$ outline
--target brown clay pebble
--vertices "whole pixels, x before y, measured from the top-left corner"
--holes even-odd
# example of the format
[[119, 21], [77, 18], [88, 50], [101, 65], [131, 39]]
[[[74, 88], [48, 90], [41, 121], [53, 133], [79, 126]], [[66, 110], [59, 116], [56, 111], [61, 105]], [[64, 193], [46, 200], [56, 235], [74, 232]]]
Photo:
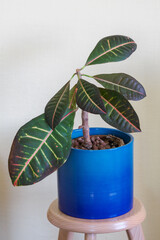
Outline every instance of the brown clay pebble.
[[93, 150], [98, 150], [98, 147], [94, 145], [93, 148]]
[[77, 140], [75, 141], [74, 142], [75, 147], [76, 146], [80, 145], [79, 144]]
[[[97, 150], [108, 149], [119, 147], [124, 145], [124, 141], [118, 137], [111, 135], [92, 135], [90, 137], [92, 144], [92, 148], [89, 149], [93, 150]], [[82, 137], [71, 140], [73, 141], [72, 142], [72, 147], [78, 149], [88, 150], [86, 146], [85, 148], [84, 138]]]
[[84, 139], [83, 138], [79, 138], [78, 141], [79, 143], [83, 143], [84, 141]]
[[95, 136], [91, 136], [91, 141], [94, 142], [95, 140]]
[[111, 148], [110, 145], [106, 145], [105, 148], [106, 149], [110, 149]]

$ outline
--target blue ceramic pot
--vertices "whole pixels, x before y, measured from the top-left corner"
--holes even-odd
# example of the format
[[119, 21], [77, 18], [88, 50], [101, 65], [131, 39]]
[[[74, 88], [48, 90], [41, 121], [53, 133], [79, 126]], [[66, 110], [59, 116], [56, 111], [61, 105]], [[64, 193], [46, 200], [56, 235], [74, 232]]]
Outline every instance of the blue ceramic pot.
[[[69, 157], [66, 163], [62, 167], [58, 169], [58, 193], [59, 209], [64, 213], [73, 217], [89, 219], [102, 219], [115, 217], [124, 214], [129, 211], [130, 211], [133, 205], [133, 137], [130, 135], [114, 129], [100, 128], [90, 128], [90, 135], [104, 135], [111, 134], [124, 139], [125, 145], [117, 148], [104, 150], [86, 150], [72, 149]], [[73, 130], [72, 138], [83, 136], [82, 129]]]

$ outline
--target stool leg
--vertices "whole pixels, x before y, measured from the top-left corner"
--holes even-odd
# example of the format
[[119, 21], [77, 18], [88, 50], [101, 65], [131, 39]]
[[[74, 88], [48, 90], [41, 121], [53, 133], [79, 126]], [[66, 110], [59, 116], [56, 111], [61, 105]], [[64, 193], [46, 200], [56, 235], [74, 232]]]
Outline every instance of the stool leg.
[[73, 232], [68, 232], [67, 230], [61, 229], [60, 228], [59, 233], [58, 240], [72, 240], [73, 238]]
[[96, 240], [96, 234], [85, 234], [85, 240]]
[[128, 237], [129, 240], [145, 240], [143, 232], [142, 227], [141, 225], [137, 225], [137, 226], [131, 229], [126, 230]]

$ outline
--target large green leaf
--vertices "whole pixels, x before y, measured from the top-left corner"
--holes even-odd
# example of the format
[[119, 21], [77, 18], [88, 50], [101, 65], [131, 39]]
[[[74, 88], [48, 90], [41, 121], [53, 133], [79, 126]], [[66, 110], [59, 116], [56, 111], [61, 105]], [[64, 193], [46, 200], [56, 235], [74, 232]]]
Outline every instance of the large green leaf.
[[41, 115], [35, 118], [22, 127], [18, 132], [13, 142], [9, 158], [9, 170], [13, 185], [15, 186], [26, 185], [30, 185], [35, 183], [41, 180], [53, 172], [62, 165], [63, 165], [67, 158], [70, 152], [71, 144], [71, 133], [72, 133], [75, 110], [67, 110], [61, 121], [53, 131], [46, 122], [44, 114]]
[[76, 98], [77, 88], [77, 84], [75, 84], [69, 92], [69, 108], [71, 108], [75, 109], [76, 107]]
[[93, 76], [93, 78], [107, 89], [114, 90], [120, 93], [124, 96], [129, 100], [139, 100], [145, 97], [146, 95], [145, 91], [142, 85], [135, 79], [129, 75], [128, 75], [124, 73], [116, 73], [112, 74], [101, 74]]
[[104, 102], [107, 114], [103, 114], [101, 115], [102, 119], [112, 126], [115, 127], [120, 130], [126, 132], [140, 132], [139, 120], [137, 115], [130, 103], [129, 103], [127, 99], [117, 92], [113, 90], [108, 90], [100, 88], [101, 97]]
[[106, 113], [105, 110], [105, 108], [102, 99], [101, 99], [99, 90], [95, 85], [88, 82], [80, 78], [77, 85], [78, 89], [76, 96], [76, 100], [79, 107], [83, 110], [91, 113], [98, 114]]
[[50, 127], [53, 129], [58, 125], [62, 118], [68, 106], [69, 102], [69, 89], [70, 81], [68, 81], [67, 84], [64, 85], [50, 100], [47, 104], [45, 110], [45, 118]]
[[114, 62], [121, 61], [129, 57], [136, 49], [136, 44], [131, 38], [124, 36], [118, 35], [114, 35], [116, 36], [112, 36], [106, 37], [100, 40], [89, 56], [86, 62], [85, 66], [110, 62]]

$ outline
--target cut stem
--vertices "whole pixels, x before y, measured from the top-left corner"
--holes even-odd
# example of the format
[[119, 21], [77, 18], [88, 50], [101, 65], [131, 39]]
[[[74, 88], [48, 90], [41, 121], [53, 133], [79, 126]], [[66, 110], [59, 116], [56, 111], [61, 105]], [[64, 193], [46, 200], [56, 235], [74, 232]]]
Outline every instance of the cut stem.
[[[83, 133], [84, 141], [84, 145], [87, 149], [91, 149], [92, 147], [92, 143], [90, 139], [89, 129], [88, 118], [88, 112], [82, 110], [82, 116], [81, 114], [82, 118], [82, 125]], [[76, 72], [79, 80], [80, 78], [81, 80], [81, 76], [80, 69], [77, 69]]]

